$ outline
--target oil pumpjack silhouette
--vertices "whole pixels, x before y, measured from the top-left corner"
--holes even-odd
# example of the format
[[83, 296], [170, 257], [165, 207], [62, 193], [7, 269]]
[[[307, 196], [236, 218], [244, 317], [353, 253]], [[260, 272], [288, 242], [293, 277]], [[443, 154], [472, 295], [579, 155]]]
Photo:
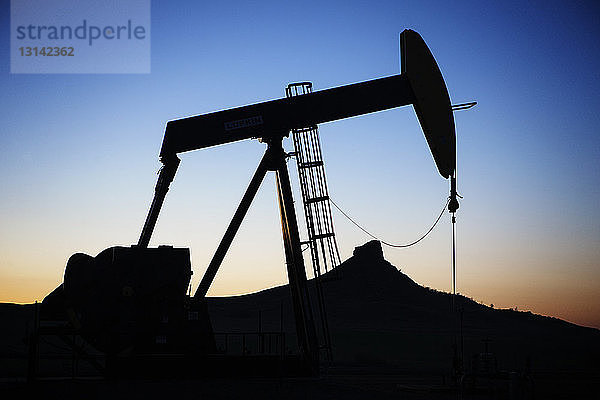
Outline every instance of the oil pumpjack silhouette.
[[[231, 365], [216, 355], [215, 341], [205, 301], [206, 294], [267, 171], [275, 171], [285, 255], [299, 351], [295, 357], [279, 356], [279, 368], [284, 357], [288, 369], [308, 374], [318, 374], [319, 349], [290, 182], [282, 141], [292, 130], [315, 126], [322, 123], [408, 105], [413, 106], [441, 177], [451, 180], [449, 212], [457, 210], [455, 171], [456, 163], [455, 127], [451, 103], [443, 77], [432, 54], [419, 34], [411, 30], [405, 30], [400, 35], [401, 57], [401, 74], [319, 91], [171, 121], [167, 124], [160, 154], [162, 165], [153, 200], [137, 245], [108, 248], [95, 257], [79, 253], [72, 256], [67, 263], [63, 283], [43, 300], [41, 310], [42, 318], [64, 320], [69, 330], [106, 355], [107, 365], [115, 374], [127, 371], [134, 359], [139, 362], [134, 366], [147, 365], [152, 356], [160, 353], [163, 364], [169, 355], [177, 355], [178, 365], [205, 365], [205, 369], [221, 369], [224, 374]], [[266, 144], [266, 150], [230, 224], [193, 296], [186, 295], [192, 273], [189, 249], [168, 246], [148, 247], [162, 204], [179, 165], [179, 153], [225, 144], [246, 139], [257, 139]], [[198, 362], [202, 357], [211, 360], [205, 363]]]

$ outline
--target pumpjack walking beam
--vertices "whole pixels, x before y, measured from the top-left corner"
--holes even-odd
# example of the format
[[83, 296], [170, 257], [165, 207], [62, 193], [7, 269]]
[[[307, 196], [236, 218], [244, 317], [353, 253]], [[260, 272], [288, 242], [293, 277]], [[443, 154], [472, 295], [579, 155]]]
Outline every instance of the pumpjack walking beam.
[[176, 154], [251, 138], [261, 138], [267, 141], [283, 132], [337, 120], [412, 104], [416, 113], [439, 172], [447, 180], [455, 169], [455, 128], [449, 95], [442, 75], [432, 54], [419, 34], [410, 30], [404, 30], [400, 38], [402, 59], [401, 74], [328, 89], [288, 98], [284, 98], [171, 121], [167, 125], [160, 155], [164, 160]]

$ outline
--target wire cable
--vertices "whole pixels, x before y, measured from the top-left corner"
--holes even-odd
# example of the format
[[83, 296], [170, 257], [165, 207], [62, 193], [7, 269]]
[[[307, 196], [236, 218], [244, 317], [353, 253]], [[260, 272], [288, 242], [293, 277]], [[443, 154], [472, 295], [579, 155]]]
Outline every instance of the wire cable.
[[449, 203], [450, 198], [448, 198], [438, 217], [428, 231], [418, 239], [410, 243], [406, 244], [393, 244], [382, 240], [371, 233], [364, 228], [354, 220], [345, 212], [330, 198], [330, 201], [336, 208], [339, 211], [351, 222], [361, 230], [368, 235], [374, 239], [379, 241], [383, 244], [390, 247], [397, 248], [406, 248], [414, 245], [418, 243], [428, 236], [431, 231], [433, 230], [440, 220], [445, 210]]

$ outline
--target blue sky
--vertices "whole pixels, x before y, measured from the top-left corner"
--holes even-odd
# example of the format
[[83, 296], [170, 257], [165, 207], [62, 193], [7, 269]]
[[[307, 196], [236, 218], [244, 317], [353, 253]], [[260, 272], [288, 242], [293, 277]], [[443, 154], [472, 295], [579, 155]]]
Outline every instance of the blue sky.
[[[316, 90], [399, 73], [399, 32], [409, 27], [422, 35], [438, 62], [454, 103], [477, 100], [477, 108], [456, 114], [459, 192], [465, 196], [458, 214], [458, 291], [486, 303], [529, 310], [600, 328], [600, 137], [600, 78], [599, 7], [593, 2], [504, 2], [500, 3], [408, 1], [332, 2], [153, 2], [151, 13], [151, 74], [9, 74], [9, 1], [3, 0], [0, 9], [0, 158], [2, 162], [0, 216], [0, 301], [30, 301], [41, 298], [60, 282], [67, 257], [78, 251], [94, 254], [111, 245], [136, 243], [153, 192], [164, 125], [168, 120], [280, 97], [289, 82], [310, 80]], [[331, 195], [338, 204], [369, 229], [389, 242], [409, 242], [422, 234], [434, 220], [448, 195], [448, 184], [437, 173], [411, 106], [322, 125], [320, 129]], [[191, 247], [196, 282], [200, 279], [265, 148], [254, 140], [185, 154], [151, 242]], [[213, 286], [212, 294], [232, 294], [257, 290], [286, 282], [273, 176], [268, 175]], [[384, 249], [387, 259], [421, 284], [447, 291], [450, 286], [450, 224], [448, 215], [426, 241], [408, 250]], [[333, 215], [343, 259], [368, 238], [338, 214]], [[295, 163], [290, 162], [291, 178], [296, 185]]]

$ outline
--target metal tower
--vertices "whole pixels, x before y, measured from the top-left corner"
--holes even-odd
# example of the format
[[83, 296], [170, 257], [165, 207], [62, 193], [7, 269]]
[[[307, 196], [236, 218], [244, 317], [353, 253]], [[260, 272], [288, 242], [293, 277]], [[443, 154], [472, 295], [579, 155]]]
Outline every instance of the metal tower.
[[[341, 261], [335, 235], [327, 185], [317, 125], [291, 130], [294, 144], [294, 152], [296, 159], [308, 235], [307, 243], [310, 248], [315, 281], [324, 342], [323, 347], [326, 351], [329, 359], [331, 358], [331, 346], [321, 281], [321, 274], [334, 269]], [[312, 93], [312, 82], [300, 82], [289, 84], [286, 89], [286, 97], [290, 97]]]

